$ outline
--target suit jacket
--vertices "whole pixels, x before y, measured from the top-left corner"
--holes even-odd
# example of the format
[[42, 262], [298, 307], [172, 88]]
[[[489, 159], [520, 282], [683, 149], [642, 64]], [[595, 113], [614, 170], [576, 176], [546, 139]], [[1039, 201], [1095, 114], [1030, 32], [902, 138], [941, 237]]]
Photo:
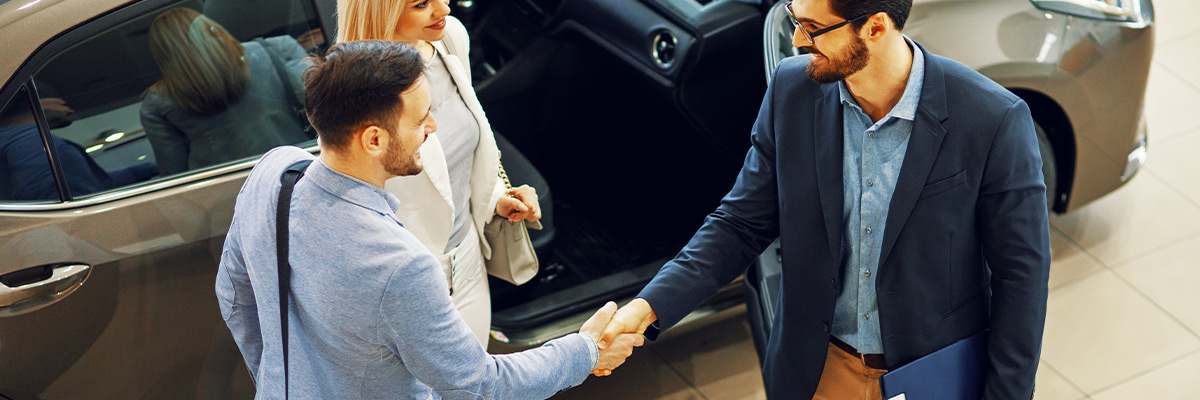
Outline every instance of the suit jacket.
[[[432, 43], [440, 54], [460, 94], [479, 125], [479, 141], [474, 153], [472, 170], [470, 176], [472, 219], [477, 231], [481, 249], [485, 258], [490, 258], [491, 248], [483, 236], [485, 224], [493, 218], [495, 208], [506, 188], [498, 176], [500, 155], [491, 128], [472, 87], [468, 52], [470, 45], [466, 29], [457, 19], [448, 16], [444, 40]], [[443, 254], [452, 234], [454, 211], [448, 167], [437, 132], [431, 134], [420, 148], [424, 171], [418, 175], [392, 178], [385, 182], [385, 189], [398, 197], [401, 204], [395, 214], [429, 251], [437, 256]]]
[[[890, 370], [989, 327], [989, 367], [985, 382], [985, 399], [1029, 399], [1032, 393], [1044, 325], [1050, 255], [1045, 189], [1033, 122], [1026, 102], [968, 67], [925, 51], [925, 81], [907, 150], [887, 218], [876, 285], [884, 352]], [[842, 278], [843, 218], [843, 118], [836, 84], [815, 85], [806, 75], [807, 56], [784, 60], [772, 80], [751, 135], [752, 146], [733, 188], [677, 257], [666, 264], [639, 296], [648, 300], [659, 321], [646, 332], [651, 339], [680, 320], [722, 286], [735, 279], [776, 236], [781, 240], [783, 268], [781, 293], [763, 365], [765, 386], [775, 398], [809, 398], [815, 392], [824, 364], [835, 299]]]

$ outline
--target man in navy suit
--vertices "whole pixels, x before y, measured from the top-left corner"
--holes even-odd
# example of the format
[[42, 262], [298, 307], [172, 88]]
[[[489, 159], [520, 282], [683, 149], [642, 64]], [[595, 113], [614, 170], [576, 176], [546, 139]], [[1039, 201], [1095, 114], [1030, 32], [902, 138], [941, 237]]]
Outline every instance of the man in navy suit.
[[798, 0], [787, 7], [797, 25], [794, 43], [812, 55], [784, 60], [775, 73], [750, 136], [752, 144], [735, 185], [683, 250], [665, 266], [637, 298], [619, 311], [600, 340], [601, 349], [619, 332], [642, 332], [652, 340], [737, 276], [777, 237], [781, 241], [783, 269], [781, 293], [763, 365], [765, 385], [773, 398], [880, 399], [878, 376], [975, 333], [988, 330], [984, 399], [1029, 399], [1032, 395], [1044, 324], [1050, 256], [1045, 188], [1034, 126], [1026, 103], [997, 84], [957, 62], [931, 54], [901, 33], [911, 7], [911, 0]]

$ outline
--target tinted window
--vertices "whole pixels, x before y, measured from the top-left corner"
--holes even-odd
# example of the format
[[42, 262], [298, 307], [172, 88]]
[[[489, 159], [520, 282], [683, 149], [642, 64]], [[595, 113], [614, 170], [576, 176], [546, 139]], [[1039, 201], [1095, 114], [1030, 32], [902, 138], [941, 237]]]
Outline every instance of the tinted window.
[[9, 203], [22, 202], [58, 201], [60, 197], [43, 139], [37, 127], [29, 96], [23, 88], [6, 106], [0, 109], [0, 201]]
[[72, 199], [147, 181], [256, 157], [273, 147], [310, 141], [314, 136], [303, 115], [303, 86], [300, 80], [308, 50], [325, 42], [309, 2], [301, 0], [212, 0], [184, 2], [140, 17], [96, 35], [53, 57], [34, 77], [53, 140], [75, 145], [58, 153]]

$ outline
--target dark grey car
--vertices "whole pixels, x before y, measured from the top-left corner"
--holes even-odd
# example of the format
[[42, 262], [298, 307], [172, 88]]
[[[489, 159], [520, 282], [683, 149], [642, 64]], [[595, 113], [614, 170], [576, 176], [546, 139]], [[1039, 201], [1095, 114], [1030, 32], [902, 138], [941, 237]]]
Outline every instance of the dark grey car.
[[[187, 7], [203, 12], [247, 47], [257, 38], [287, 38], [308, 51], [319, 51], [335, 30], [334, 0], [0, 0], [0, 149], [0, 398], [250, 398], [254, 385], [220, 315], [213, 290], [216, 269], [236, 195], [257, 156], [238, 158], [163, 176], [154, 171], [156, 148], [142, 122], [142, 96], [162, 76], [149, 47], [152, 20], [168, 8]], [[749, 143], [746, 139], [765, 88], [762, 72], [789, 49], [769, 0], [454, 0], [453, 12], [471, 29], [475, 87], [497, 133], [514, 182], [538, 185], [552, 229], [534, 234], [543, 269], [535, 280], [519, 288], [493, 279], [493, 352], [529, 347], [574, 330], [603, 301], [632, 297], [687, 240], [732, 184]], [[1027, 98], [1055, 160], [1053, 209], [1066, 212], [1114, 189], [1140, 167], [1145, 143], [1141, 109], [1153, 33], [1149, 0], [1117, 5], [1137, 12], [1134, 20], [1110, 21], [1116, 10], [1092, 7], [1099, 0], [917, 0], [907, 33], [934, 52], [961, 60]], [[770, 256], [747, 276], [752, 317], [762, 321], [770, 302]], [[684, 322], [694, 322], [744, 301], [741, 280], [730, 284]], [[523, 168], [508, 164], [523, 153], [529, 160]], [[317, 151], [308, 141], [293, 144]]]

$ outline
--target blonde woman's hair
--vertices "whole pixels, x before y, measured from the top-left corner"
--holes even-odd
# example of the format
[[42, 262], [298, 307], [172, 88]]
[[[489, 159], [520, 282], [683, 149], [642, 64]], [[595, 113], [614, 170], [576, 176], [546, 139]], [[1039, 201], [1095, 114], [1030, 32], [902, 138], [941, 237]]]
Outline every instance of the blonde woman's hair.
[[249, 72], [244, 58], [245, 50], [241, 43], [217, 23], [196, 11], [188, 8], [176, 8], [163, 13], [152, 22], [149, 32], [150, 50], [163, 77], [148, 90], [161, 92], [172, 99], [186, 111], [203, 115], [222, 111], [239, 100], [244, 93], [249, 81]]
[[390, 40], [394, 34], [405, 6], [409, 0], [337, 0], [337, 42], [345, 42], [359, 40]]

